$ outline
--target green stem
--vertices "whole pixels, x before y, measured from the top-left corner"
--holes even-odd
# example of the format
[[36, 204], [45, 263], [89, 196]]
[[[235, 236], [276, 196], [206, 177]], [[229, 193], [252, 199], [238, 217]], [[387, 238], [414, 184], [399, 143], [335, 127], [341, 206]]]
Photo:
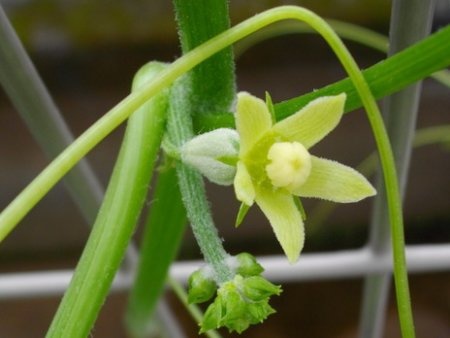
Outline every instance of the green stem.
[[[71, 281], [50, 327], [46, 337], [60, 337], [83, 338], [88, 336], [100, 309], [104, 302], [134, 230], [142, 207], [144, 202], [163, 132], [167, 105], [167, 93], [163, 92], [149, 101], [143, 106], [130, 118], [123, 143], [104, 200], [89, 238]], [[150, 71], [143, 74], [144, 79], [155, 75], [162, 66], [155, 63], [150, 65]]]
[[[57, 155], [74, 140], [72, 133], [60, 113], [16, 33], [11, 25], [0, 3], [0, 79], [1, 87], [5, 90], [20, 116], [25, 123], [39, 145], [50, 159]], [[77, 204], [90, 226], [94, 221], [103, 197], [103, 189], [88, 162], [84, 159], [65, 177], [65, 183], [71, 196]]]
[[130, 291], [126, 315], [126, 323], [128, 331], [135, 337], [145, 337], [152, 316], [158, 299], [163, 291], [170, 265], [175, 258], [186, 225], [186, 214], [181, 199], [175, 169], [171, 167], [162, 169], [159, 174], [151, 204], [151, 208], [146, 222], [145, 229], [141, 242], [139, 260], [133, 285]]
[[[193, 115], [202, 115], [208, 112], [228, 111], [235, 95], [234, 80], [234, 71], [231, 47], [227, 47], [223, 50], [190, 71], [172, 87], [167, 130], [168, 139], [178, 148], [194, 136], [192, 121]], [[177, 160], [177, 172], [180, 189], [192, 230], [205, 259], [213, 269], [216, 281], [219, 285], [231, 279], [233, 274], [225, 262], [228, 255], [224, 249], [213, 221], [205, 192], [203, 180], [200, 174]], [[194, 2], [187, 2], [183, 0], [174, 0], [182, 48], [184, 53], [188, 52], [213, 36], [229, 28], [228, 11], [227, 1], [221, 0], [198, 0]]]
[[[190, 71], [187, 75], [189, 78], [189, 104], [193, 109], [185, 114], [196, 115], [214, 112], [228, 112], [235, 97], [235, 78], [233, 54], [231, 45], [217, 53], [201, 64]], [[180, 41], [183, 53], [188, 52], [218, 34], [228, 29], [230, 25], [229, 21], [228, 6], [228, 0], [199, 0], [193, 1], [177, 0], [173, 0], [177, 21]]]
[[[179, 160], [176, 165], [179, 185], [181, 193], [188, 217], [195, 237], [205, 259], [211, 266], [214, 272], [214, 276], [218, 285], [232, 279], [233, 273], [225, 262], [228, 255], [223, 247], [222, 242], [218, 235], [217, 231], [213, 221], [206, 196], [203, 180], [200, 174], [195, 170], [185, 165]], [[190, 111], [190, 104], [187, 90], [189, 83], [186, 83], [187, 78], [182, 78], [181, 81], [177, 81], [172, 88], [171, 93], [170, 106], [168, 115], [167, 132], [167, 136], [176, 147], [179, 147], [194, 136], [193, 132], [191, 116], [185, 113]]]

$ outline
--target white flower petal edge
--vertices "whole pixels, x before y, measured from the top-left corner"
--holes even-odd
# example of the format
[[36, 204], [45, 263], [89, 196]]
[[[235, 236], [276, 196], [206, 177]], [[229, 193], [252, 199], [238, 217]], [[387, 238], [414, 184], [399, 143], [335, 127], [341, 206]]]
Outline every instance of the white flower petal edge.
[[273, 126], [273, 130], [287, 140], [301, 143], [308, 149], [320, 141], [337, 126], [343, 114], [347, 94], [343, 93], [336, 96], [327, 96], [318, 98], [312, 101], [295, 114], [277, 123]]
[[368, 197], [376, 194], [376, 190], [364, 176], [352, 168], [334, 161], [311, 156], [312, 166], [311, 172], [305, 183], [293, 192], [293, 194], [302, 197], [310, 197], [319, 198], [336, 202], [345, 203], [356, 202]]
[[272, 127], [272, 122], [270, 113], [264, 101], [246, 92], [240, 92], [238, 96], [236, 118], [236, 126], [240, 139], [240, 154], [245, 155], [248, 150], [255, 144], [264, 133]]
[[255, 197], [255, 189], [250, 176], [245, 165], [240, 161], [237, 163], [236, 174], [234, 180], [234, 187], [236, 196], [238, 200], [244, 203], [249, 206], [253, 204]]
[[274, 191], [262, 188], [258, 188], [256, 196], [256, 202], [268, 219], [278, 240], [290, 263], [294, 263], [297, 261], [304, 244], [304, 226], [301, 215], [295, 204], [293, 196], [289, 193], [280, 189]]

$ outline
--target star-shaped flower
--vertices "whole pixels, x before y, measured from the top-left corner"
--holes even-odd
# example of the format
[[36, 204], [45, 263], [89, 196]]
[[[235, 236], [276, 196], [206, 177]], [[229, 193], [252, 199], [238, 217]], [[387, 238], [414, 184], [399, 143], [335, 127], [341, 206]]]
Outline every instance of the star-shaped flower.
[[375, 194], [375, 190], [365, 177], [353, 169], [337, 162], [311, 155], [308, 150], [336, 127], [342, 117], [346, 94], [334, 96], [322, 97], [311, 102], [295, 114], [275, 124], [268, 106], [264, 101], [242, 91], [238, 96], [236, 119], [236, 125], [240, 140], [239, 158], [234, 183], [235, 192], [238, 200], [250, 207], [255, 201], [268, 219], [280, 244], [291, 263], [297, 260], [304, 243], [304, 227], [301, 213], [295, 199], [299, 197], [314, 197], [342, 203], [355, 202]]

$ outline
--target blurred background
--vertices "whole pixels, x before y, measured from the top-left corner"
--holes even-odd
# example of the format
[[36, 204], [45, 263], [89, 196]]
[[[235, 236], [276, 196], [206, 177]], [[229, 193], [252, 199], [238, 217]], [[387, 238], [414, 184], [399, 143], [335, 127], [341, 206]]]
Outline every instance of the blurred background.
[[[78, 135], [128, 94], [132, 77], [141, 65], [151, 60], [173, 62], [180, 54], [172, 6], [169, 0], [98, 0], [84, 1], [62, 0], [0, 0], [3, 7], [74, 134]], [[238, 88], [260, 96], [269, 90], [275, 103], [307, 92], [343, 78], [345, 74], [326, 44], [316, 35], [302, 34], [273, 38], [258, 44], [241, 55], [236, 62]], [[89, 227], [60, 183], [38, 205], [0, 246], [0, 273], [74, 267], [89, 233]], [[362, 279], [341, 280], [285, 284], [283, 295], [272, 302], [278, 313], [267, 320], [265, 324], [249, 329], [245, 337], [354, 337], [357, 331]], [[427, 146], [414, 151], [405, 205], [406, 238], [408, 243], [450, 243], [450, 160], [448, 147]], [[5, 93], [0, 89], [0, 209], [4, 208], [49, 162], [10, 103]], [[353, 22], [387, 35], [391, 2], [386, 0], [310, 0], [298, 1], [254, 0], [250, 1], [232, 0], [230, 4], [232, 22], [237, 23], [250, 16], [277, 5], [290, 4], [302, 5], [325, 17]], [[237, 231], [233, 225], [238, 206], [234, 198], [232, 189], [208, 185], [214, 216], [227, 249], [232, 253], [247, 251], [260, 255], [282, 253], [268, 224], [257, 208], [253, 208], [244, 224]], [[362, 247], [366, 242], [371, 200], [352, 205], [341, 205], [321, 224], [308, 221], [305, 252], [330, 251]], [[450, 272], [414, 275], [410, 281], [419, 337], [432, 337], [426, 332], [437, 332], [433, 337], [450, 337]], [[59, 297], [41, 299], [0, 300], [0, 337], [39, 337], [44, 335], [59, 302]], [[356, 167], [374, 148], [373, 139], [363, 111], [357, 111], [346, 115], [339, 127], [314, 149], [314, 153]], [[450, 91], [430, 78], [424, 82], [418, 124], [420, 128], [450, 123]], [[122, 314], [126, 299], [126, 293], [118, 293], [110, 297], [94, 330], [94, 337], [126, 337], [122, 324]], [[88, 158], [103, 185], [107, 184], [123, 134], [123, 128], [119, 128], [93, 151]], [[384, 55], [369, 48], [349, 42], [348, 46], [363, 69], [383, 59]], [[180, 260], [200, 258], [199, 250], [188, 228], [179, 255]], [[433, 30], [450, 22], [450, 2], [438, 0]], [[191, 336], [196, 337], [196, 325], [169, 292], [169, 298]], [[394, 304], [391, 300], [386, 338], [398, 336]], [[307, 213], [313, 212], [318, 201], [304, 201]], [[141, 229], [137, 230], [136, 239], [138, 244]]]

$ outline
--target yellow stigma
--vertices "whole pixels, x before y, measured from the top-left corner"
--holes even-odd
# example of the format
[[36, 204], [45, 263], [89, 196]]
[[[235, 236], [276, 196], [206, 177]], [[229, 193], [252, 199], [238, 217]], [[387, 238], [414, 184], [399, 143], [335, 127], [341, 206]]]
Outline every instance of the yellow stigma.
[[269, 150], [267, 157], [271, 162], [266, 167], [266, 172], [273, 185], [276, 187], [285, 188], [291, 192], [300, 187], [307, 179], [311, 171], [311, 156], [305, 147], [300, 142], [279, 142], [273, 144]]

